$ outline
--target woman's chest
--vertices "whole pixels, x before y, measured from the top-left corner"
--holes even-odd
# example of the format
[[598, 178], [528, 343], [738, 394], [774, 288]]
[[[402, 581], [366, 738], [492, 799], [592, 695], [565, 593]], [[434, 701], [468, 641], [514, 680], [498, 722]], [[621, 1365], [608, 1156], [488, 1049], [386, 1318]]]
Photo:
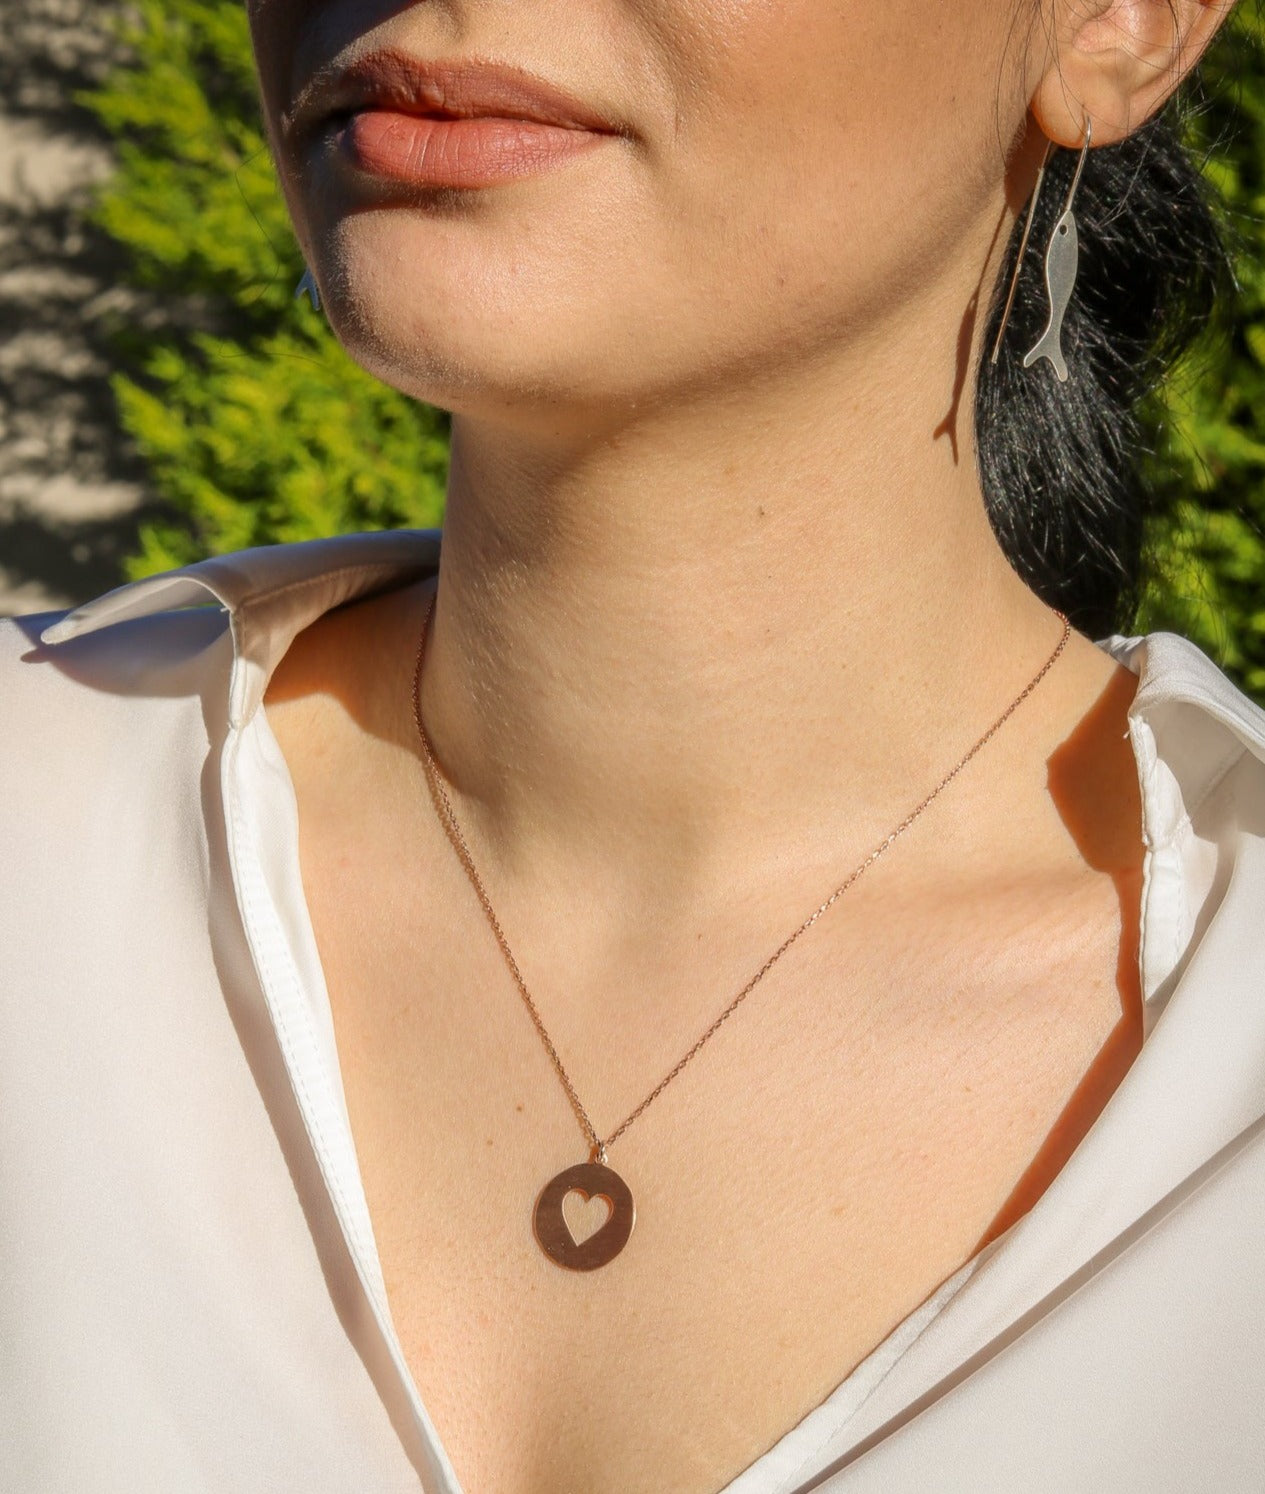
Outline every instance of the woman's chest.
[[[589, 1150], [561, 1082], [493, 943], [461, 904], [438, 896], [409, 904], [349, 886], [317, 839], [305, 851], [310, 908], [328, 980], [344, 1088], [395, 1326], [420, 1393], [467, 1491], [716, 1494], [813, 1408], [942, 1281], [1040, 1196], [1131, 1061], [1139, 1041], [1114, 983], [1120, 930], [1109, 899], [1088, 899], [1076, 917], [1083, 937], [1038, 940], [1025, 957], [929, 960], [931, 941], [890, 921], [853, 940], [830, 937], [742, 1009], [611, 1146], [610, 1161], [630, 1185], [638, 1212], [629, 1245], [606, 1267], [582, 1274], [559, 1269], [537, 1245], [531, 1211], [547, 1179]], [[575, 1005], [552, 1013], [559, 1055], [602, 1135], [608, 1135], [688, 1049], [691, 1018], [664, 1005], [642, 1014], [614, 975], [602, 1023], [585, 1027]], [[598, 1205], [570, 1214], [577, 1233], [599, 1221]]]
[[[298, 798], [303, 881], [330, 998], [343, 1089], [393, 1316], [409, 1368], [467, 1494], [716, 1494], [813, 1409], [938, 1285], [1041, 1196], [1128, 1067], [1141, 1044], [1136, 959], [1139, 852], [1132, 801], [1122, 794], [1109, 856], [1082, 856], [1053, 808], [989, 810], [948, 855], [930, 831], [878, 865], [776, 963], [700, 1049], [698, 1038], [822, 892], [806, 876], [745, 879], [759, 890], [742, 906], [727, 895], [699, 914], [662, 896], [648, 918], [569, 879], [544, 889], [536, 862], [494, 882], [495, 903], [556, 1052], [551, 1060], [475, 896], [430, 810], [416, 757], [331, 719], [316, 700], [277, 721]], [[545, 1182], [589, 1153], [573, 1097], [582, 1102], [601, 1137], [623, 1127], [609, 1155], [635, 1196], [636, 1225], [624, 1251], [599, 1271], [566, 1272], [541, 1251], [531, 1213]], [[1124, 873], [1090, 872], [1131, 857]]]

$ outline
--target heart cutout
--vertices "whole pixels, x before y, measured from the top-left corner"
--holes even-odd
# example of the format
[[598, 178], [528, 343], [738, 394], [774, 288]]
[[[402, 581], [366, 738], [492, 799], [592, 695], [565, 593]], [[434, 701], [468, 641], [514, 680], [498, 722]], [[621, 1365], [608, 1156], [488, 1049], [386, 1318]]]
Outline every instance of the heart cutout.
[[626, 1182], [614, 1171], [603, 1163], [580, 1163], [567, 1168], [550, 1180], [538, 1196], [533, 1214], [533, 1229], [544, 1252], [558, 1265], [571, 1270], [588, 1271], [608, 1264], [626, 1245], [635, 1223], [635, 1204]]
[[562, 1215], [568, 1231], [575, 1245], [580, 1246], [605, 1226], [614, 1212], [613, 1202], [601, 1193], [591, 1194], [579, 1187], [573, 1187], [562, 1199]]

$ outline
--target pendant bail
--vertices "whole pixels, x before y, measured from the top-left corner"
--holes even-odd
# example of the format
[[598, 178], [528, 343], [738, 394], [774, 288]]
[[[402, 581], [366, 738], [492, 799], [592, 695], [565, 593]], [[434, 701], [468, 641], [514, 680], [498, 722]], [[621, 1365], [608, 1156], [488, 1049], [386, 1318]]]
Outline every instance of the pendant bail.
[[608, 1161], [606, 1147], [606, 1143], [599, 1141], [594, 1141], [591, 1146], [590, 1153], [590, 1163], [595, 1163], [606, 1167]]

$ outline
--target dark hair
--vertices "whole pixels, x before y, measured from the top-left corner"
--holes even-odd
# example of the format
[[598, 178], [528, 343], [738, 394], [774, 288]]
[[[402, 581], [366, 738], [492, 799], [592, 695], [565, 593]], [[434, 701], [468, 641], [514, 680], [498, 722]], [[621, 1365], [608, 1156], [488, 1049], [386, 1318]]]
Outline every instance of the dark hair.
[[1143, 585], [1143, 525], [1155, 501], [1144, 479], [1145, 433], [1140, 408], [1168, 367], [1205, 329], [1232, 275], [1210, 188], [1182, 141], [1182, 105], [1175, 102], [1123, 142], [1090, 150], [1075, 203], [1080, 239], [1080, 273], [1063, 328], [1069, 380], [1061, 384], [1045, 359], [1024, 370], [1023, 355], [1041, 334], [1047, 313], [1042, 257], [1063, 208], [1080, 152], [1056, 149], [1049, 164], [998, 364], [989, 362], [1018, 250], [1024, 214], [1015, 226], [997, 282], [977, 376], [975, 424], [980, 475], [990, 521], [1012, 565], [1043, 600], [1067, 613], [1074, 625], [1094, 638], [1130, 629]]

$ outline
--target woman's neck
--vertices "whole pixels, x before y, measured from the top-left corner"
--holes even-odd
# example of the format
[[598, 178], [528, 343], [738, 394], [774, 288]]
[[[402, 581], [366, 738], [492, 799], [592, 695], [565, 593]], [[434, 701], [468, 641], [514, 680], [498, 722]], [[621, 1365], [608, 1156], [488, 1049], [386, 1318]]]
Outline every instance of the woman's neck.
[[621, 425], [537, 439], [456, 415], [440, 597], [430, 638], [422, 706], [440, 759], [480, 840], [508, 864], [558, 857], [569, 866], [682, 891], [740, 870], [764, 876], [779, 855], [838, 860], [843, 826], [850, 848], [885, 833], [969, 749], [1037, 671], [1058, 639], [1060, 625], [1011, 570], [986, 519], [965, 411], [954, 443], [934, 434], [952, 398], [953, 373], [893, 355], [854, 379], [826, 371], [652, 412], [630, 411]]

